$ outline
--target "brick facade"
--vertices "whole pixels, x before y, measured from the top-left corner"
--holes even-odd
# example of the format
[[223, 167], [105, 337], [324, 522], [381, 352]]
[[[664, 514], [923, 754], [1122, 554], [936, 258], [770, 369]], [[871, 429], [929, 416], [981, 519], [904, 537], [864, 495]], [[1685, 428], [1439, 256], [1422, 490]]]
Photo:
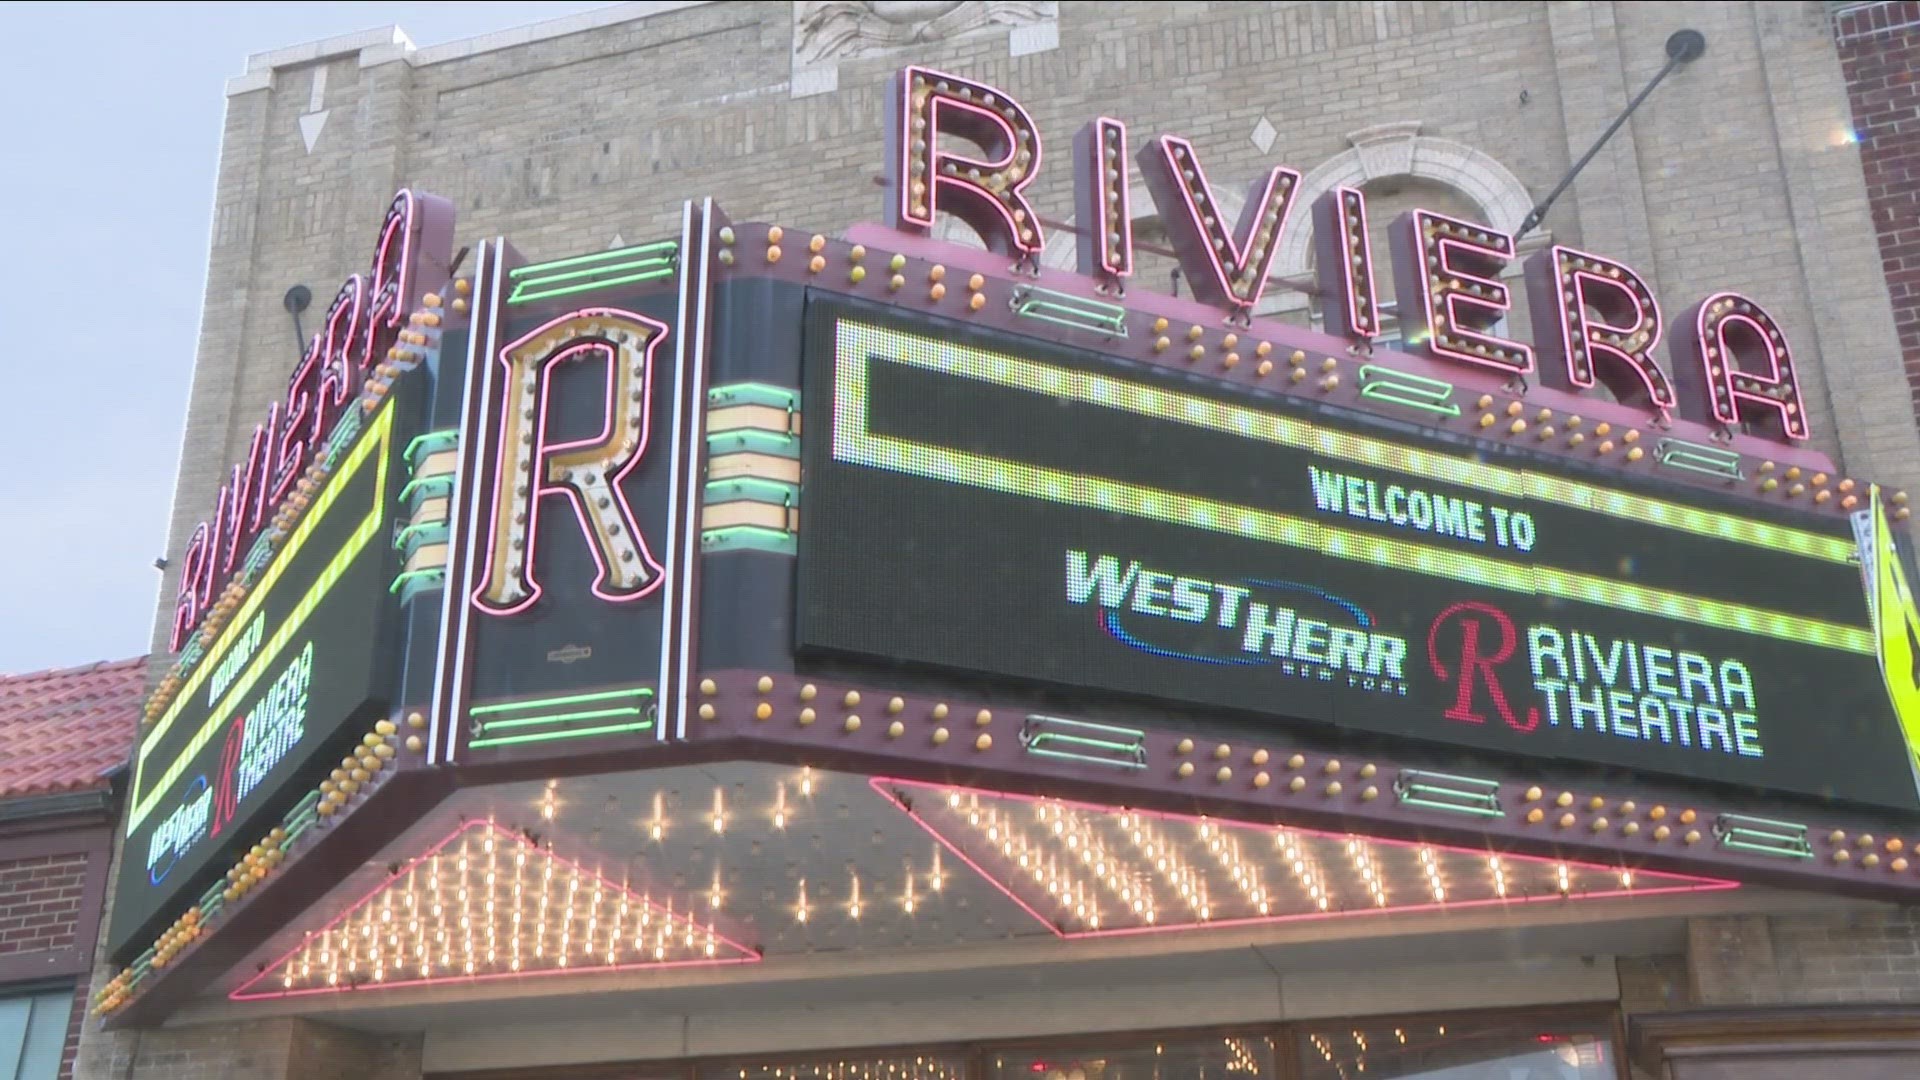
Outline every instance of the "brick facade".
[[1692, 1004], [1711, 1006], [1769, 1004], [1920, 1003], [1920, 909], [1911, 907], [1824, 916], [1742, 916], [1694, 920], [1689, 929], [1689, 994]]
[[[1016, 94], [1059, 148], [1092, 116], [1121, 116], [1137, 135], [1174, 131], [1195, 141], [1217, 186], [1235, 186], [1276, 162], [1306, 171], [1359, 148], [1380, 124], [1414, 125], [1464, 163], [1468, 151], [1495, 159], [1535, 198], [1545, 193], [1663, 63], [1662, 42], [1683, 25], [1707, 35], [1707, 57], [1675, 73], [1598, 155], [1544, 222], [1553, 239], [1621, 258], [1639, 269], [1669, 313], [1718, 288], [1742, 290], [1763, 301], [1793, 337], [1817, 444], [1848, 472], [1920, 491], [1920, 192], [1906, 172], [1920, 169], [1920, 27], [1900, 29], [1920, 3], [1879, 4], [1835, 17], [1816, 2], [1720, 4], [1395, 2], [1360, 5], [1296, 3], [1060, 4], [1054, 41], [997, 28], [834, 61], [830, 74], [795, 57], [795, 4], [645, 5], [570, 33], [526, 33], [416, 52], [375, 34], [259, 58], [229, 88], [204, 307], [155, 640], [161, 645], [184, 543], [294, 364], [281, 294], [306, 283], [322, 311], [337, 281], [364, 268], [376, 218], [393, 189], [410, 184], [454, 199], [461, 219], [456, 247], [503, 233], [533, 260], [662, 237], [678, 226], [681, 200], [711, 195], [734, 215], [829, 231], [880, 217], [881, 97], [887, 74], [908, 61], [964, 71]], [[1920, 1000], [1920, 917], [1909, 911], [1842, 915], [1714, 915], [1688, 920], [1684, 951], [1617, 959], [1620, 1001], [1630, 1013], [1724, 1004]], [[77, 1075], [132, 1080], [215, 1076], [414, 1076], [423, 1068], [420, 1047], [288, 1020], [88, 1035]], [[1029, 193], [1051, 218], [1072, 212], [1069, 170], [1054, 156]], [[309, 151], [298, 124], [318, 104], [329, 118]]]
[[78, 936], [87, 860], [83, 853], [67, 853], [0, 861], [0, 955], [70, 948]]
[[1836, 38], [1851, 105], [1853, 135], [1858, 141], [1879, 249], [1894, 310], [1902, 359], [1916, 408], [1920, 412], [1920, 1], [1904, 0], [1888, 3], [1870, 3], [1843, 11], [1835, 17]]
[[[0, 860], [0, 956], [21, 955], [71, 949], [83, 935], [90, 939], [95, 928], [83, 925], [88, 856], [78, 851], [5, 860]], [[83, 980], [76, 986], [61, 1068], [61, 1077], [69, 1077], [80, 1039], [86, 1008], [86, 985]]]
[[19, 992], [41, 993], [71, 981], [74, 989], [59, 1075], [63, 1080], [72, 1075], [83, 1033], [90, 962], [100, 924], [110, 846], [104, 805], [99, 815], [78, 819], [30, 822], [31, 831], [0, 832], [0, 998]]

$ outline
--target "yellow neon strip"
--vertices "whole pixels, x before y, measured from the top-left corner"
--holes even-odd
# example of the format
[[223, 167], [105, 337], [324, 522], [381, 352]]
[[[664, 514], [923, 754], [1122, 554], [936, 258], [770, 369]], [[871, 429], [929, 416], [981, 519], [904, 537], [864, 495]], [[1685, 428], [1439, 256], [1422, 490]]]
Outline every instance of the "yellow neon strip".
[[131, 835], [194, 756], [221, 729], [226, 713], [258, 680], [356, 556], [377, 535], [385, 508], [387, 479], [386, 464], [393, 426], [393, 408], [385, 406], [317, 497], [287, 543], [223, 634], [219, 652], [224, 652], [236, 631], [242, 629], [361, 467], [377, 454], [376, 489], [372, 508], [290, 613], [220, 700], [200, 729], [164, 774], [142, 797], [146, 761], [157, 747], [158, 741], [193, 695], [201, 678], [211, 669], [218, 652], [205, 658], [166, 714], [142, 742], [135, 761], [134, 800], [126, 828]]
[[1513, 469], [1315, 425], [1306, 421], [1089, 372], [1056, 367], [1002, 354], [845, 320], [840, 325], [843, 357], [849, 335], [865, 350], [878, 344], [904, 348], [883, 354], [888, 361], [1250, 438], [1420, 478], [1550, 503], [1677, 531], [1850, 566], [1858, 558], [1853, 541], [1603, 487], [1553, 475]]

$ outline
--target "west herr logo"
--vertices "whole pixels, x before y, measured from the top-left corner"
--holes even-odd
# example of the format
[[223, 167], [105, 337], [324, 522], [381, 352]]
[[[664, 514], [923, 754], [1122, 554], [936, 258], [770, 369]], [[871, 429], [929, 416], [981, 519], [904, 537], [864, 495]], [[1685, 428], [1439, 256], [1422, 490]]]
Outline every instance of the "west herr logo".
[[[1372, 617], [1357, 605], [1308, 584], [1250, 579], [1236, 582], [1158, 571], [1114, 555], [1068, 550], [1065, 557], [1064, 596], [1073, 605], [1098, 604], [1102, 629], [1120, 643], [1151, 655], [1220, 666], [1277, 665], [1284, 674], [1326, 682], [1342, 681], [1350, 688], [1405, 695], [1406, 639], [1374, 631]], [[1324, 619], [1302, 611], [1303, 597], [1326, 610]]]
[[160, 885], [183, 855], [207, 833], [212, 811], [212, 791], [207, 776], [201, 775], [188, 782], [182, 795], [181, 803], [155, 830], [150, 841], [147, 865], [151, 884]]

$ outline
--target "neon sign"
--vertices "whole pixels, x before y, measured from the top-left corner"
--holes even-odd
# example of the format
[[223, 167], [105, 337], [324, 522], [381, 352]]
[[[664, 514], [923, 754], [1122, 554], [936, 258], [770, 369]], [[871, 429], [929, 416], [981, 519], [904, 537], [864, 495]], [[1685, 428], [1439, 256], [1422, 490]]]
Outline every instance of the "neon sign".
[[218, 495], [213, 516], [192, 530], [182, 561], [169, 637], [169, 651], [179, 652], [213, 609], [256, 540], [264, 531], [285, 529], [287, 504], [302, 505], [312, 494], [304, 477], [315, 453], [375, 365], [388, 357], [400, 334], [404, 318], [427, 289], [421, 270], [424, 263], [444, 272], [451, 260], [453, 208], [444, 199], [404, 189], [393, 200], [380, 227], [369, 274], [350, 276], [342, 286], [292, 376], [284, 399], [271, 405], [265, 420], [254, 429], [245, 462], [235, 465]]
[[[543, 592], [535, 576], [535, 548], [541, 504], [550, 496], [565, 496], [598, 567], [593, 594], [611, 602], [633, 601], [652, 593], [665, 580], [628, 503], [622, 481], [644, 458], [650, 432], [653, 355], [668, 327], [639, 314], [612, 309], [583, 309], [545, 323], [499, 350], [503, 389], [500, 405], [497, 470], [486, 537], [487, 555], [474, 603], [494, 615], [524, 611]], [[550, 443], [548, 427], [553, 372], [568, 361], [602, 359], [607, 369], [603, 425], [596, 436], [564, 443]]]
[[[1602, 384], [1621, 401], [1665, 418], [1674, 415], [1791, 444], [1811, 438], [1787, 337], [1761, 304], [1739, 293], [1717, 292], [1688, 310], [1672, 345], [1672, 381], [1653, 358], [1664, 329], [1658, 305], [1641, 276], [1617, 260], [1557, 246], [1528, 258], [1523, 270], [1533, 302], [1535, 345], [1498, 335], [1494, 328], [1512, 308], [1502, 269], [1519, 257], [1514, 236], [1502, 230], [1417, 209], [1394, 221], [1390, 245], [1405, 346], [1432, 359], [1518, 377], [1538, 375], [1549, 385], [1580, 392]], [[1037, 212], [1024, 193], [1042, 166], [1041, 134], [1025, 107], [998, 87], [930, 69], [909, 66], [897, 75], [888, 98], [888, 225], [925, 235], [941, 211], [965, 220], [991, 249], [1015, 255], [1031, 270], [1046, 243]], [[1142, 147], [1136, 160], [1197, 298], [1230, 310], [1229, 321], [1245, 325], [1264, 291], [1300, 185], [1300, 173], [1277, 165], [1252, 186], [1239, 222], [1230, 228], [1192, 142], [1163, 134]], [[1073, 158], [1082, 229], [1080, 271], [1112, 285], [1132, 273], [1133, 259], [1124, 122], [1103, 116], [1079, 133]], [[1319, 197], [1314, 207], [1320, 296], [1328, 303], [1328, 326], [1364, 350], [1381, 329], [1363, 191], [1341, 187]], [[964, 139], [986, 148], [985, 159], [948, 151], [943, 136]]]

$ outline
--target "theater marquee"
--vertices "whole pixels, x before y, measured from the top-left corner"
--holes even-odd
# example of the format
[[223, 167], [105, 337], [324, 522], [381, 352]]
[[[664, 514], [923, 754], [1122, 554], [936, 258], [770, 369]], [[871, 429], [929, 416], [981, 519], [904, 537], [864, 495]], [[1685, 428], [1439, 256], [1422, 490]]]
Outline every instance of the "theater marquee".
[[[687, 203], [676, 235], [604, 252], [522, 254], [508, 238], [478, 238], [457, 258], [448, 203], [404, 191], [381, 222], [369, 271], [351, 278], [188, 549], [172, 622], [178, 661], [152, 699], [139, 744], [101, 1015], [149, 1021], [207, 985], [238, 1000], [673, 965], [750, 964], [781, 951], [849, 947], [816, 917], [831, 906], [873, 933], [953, 896], [957, 941], [1080, 936], [1406, 910], [1711, 891], [1753, 882], [1897, 899], [1918, 894], [1920, 707], [1906, 497], [1843, 474], [1811, 445], [1788, 333], [1754, 297], [1715, 291], [1669, 321], [1645, 280], [1616, 259], [1551, 244], [1525, 266], [1535, 324], [1529, 341], [1505, 329], [1516, 237], [1422, 210], [1395, 222], [1388, 269], [1375, 267], [1362, 191], [1314, 191], [1284, 166], [1256, 178], [1237, 225], [1222, 218], [1202, 145], [1095, 117], [1073, 142], [1077, 224], [1062, 227], [1025, 194], [1047, 158], [1030, 113], [998, 87], [913, 67], [889, 91], [886, 221], [830, 237]], [[1313, 228], [1324, 333], [1259, 316], [1280, 237]], [[759, 859], [818, 798], [863, 814], [858, 838], [822, 820], [790, 894], [772, 899], [728, 869]], [[1138, 167], [1195, 296], [1159, 296], [1135, 283], [1129, 190]], [[1066, 230], [1077, 237], [1078, 273], [1043, 270], [1037, 257]], [[930, 239], [941, 214], [970, 224], [985, 250]], [[569, 882], [567, 904], [530, 903], [529, 876]], [[1395, 277], [1398, 327], [1380, 311], [1378, 274]], [[1170, 878], [1158, 851], [1209, 850]]]

